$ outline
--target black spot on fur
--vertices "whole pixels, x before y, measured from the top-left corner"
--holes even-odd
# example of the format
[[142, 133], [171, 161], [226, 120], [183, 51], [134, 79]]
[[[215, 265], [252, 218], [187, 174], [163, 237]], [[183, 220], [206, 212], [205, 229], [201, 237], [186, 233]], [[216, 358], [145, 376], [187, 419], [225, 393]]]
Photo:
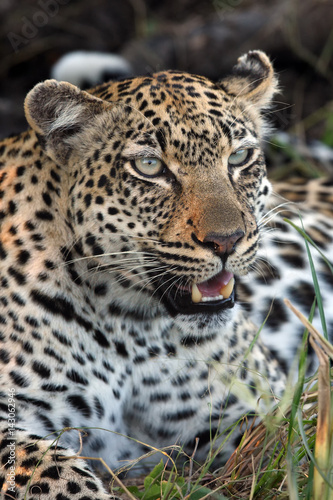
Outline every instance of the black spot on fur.
[[75, 315], [73, 306], [68, 300], [60, 296], [49, 296], [43, 293], [38, 290], [32, 290], [30, 294], [33, 301], [41, 306], [53, 314], [62, 316], [67, 322], [73, 320]]
[[10, 266], [8, 269], [8, 274], [13, 277], [18, 285], [23, 285], [26, 283], [26, 279], [25, 275], [20, 272], [16, 269], [14, 267]]
[[21, 250], [18, 255], [17, 260], [18, 263], [22, 265], [26, 264], [29, 260], [31, 256], [29, 252], [26, 250]]
[[99, 330], [95, 330], [93, 336], [94, 340], [101, 346], [104, 347], [109, 347], [110, 345], [109, 341], [107, 339], [103, 333]]
[[116, 348], [117, 354], [121, 356], [126, 358], [129, 356], [124, 342], [122, 341], [114, 341], [114, 344]]
[[305, 306], [309, 311], [313, 303], [315, 295], [314, 289], [312, 285], [304, 281], [300, 281], [300, 282], [288, 288], [288, 293], [291, 297], [291, 301], [293, 301], [302, 306]]
[[89, 418], [91, 415], [91, 409], [84, 397], [80, 395], [68, 395], [66, 399], [69, 404], [75, 409], [79, 411], [83, 416]]
[[49, 378], [51, 374], [51, 370], [46, 366], [42, 363], [38, 361], [34, 361], [32, 365], [32, 370], [36, 373], [42, 378]]
[[85, 484], [88, 489], [92, 491], [97, 492], [98, 490], [98, 488], [95, 483], [94, 483], [90, 481], [86, 481]]
[[57, 466], [52, 466], [48, 468], [43, 471], [42, 472], [40, 477], [42, 478], [59, 479], [60, 476], [63, 469], [58, 463]]
[[81, 490], [81, 488], [78, 483], [77, 483], [73, 481], [69, 481], [67, 484], [67, 491], [72, 494], [75, 494], [80, 492]]
[[41, 386], [41, 389], [45, 391], [53, 393], [54, 392], [64, 392], [68, 390], [68, 387], [65, 385], [58, 385], [51, 383], [46, 383]]
[[78, 372], [73, 369], [72, 370], [68, 370], [66, 374], [67, 378], [71, 380], [73, 382], [79, 384], [85, 385], [85, 386], [89, 385], [89, 383], [87, 379], [79, 374]]
[[[280, 299], [275, 299], [273, 303], [271, 311], [267, 320], [266, 324], [272, 331], [276, 331], [280, 329], [282, 324], [288, 322], [288, 317], [287, 313], [286, 308]], [[266, 304], [265, 310], [269, 310], [272, 302], [271, 299], [267, 299]]]
[[56, 429], [53, 424], [53, 423], [50, 418], [49, 418], [44, 414], [40, 414], [40, 412], [37, 416], [37, 417], [48, 432], [55, 432], [56, 430]]
[[46, 401], [30, 397], [24, 396], [19, 393], [15, 396], [17, 400], [25, 402], [36, 407], [44, 410], [49, 412], [53, 409], [52, 408], [51, 404]]
[[166, 143], [165, 134], [163, 130], [164, 129], [158, 129], [156, 133], [156, 137], [158, 141], [162, 151], [165, 152], [167, 146]]
[[53, 220], [53, 216], [52, 213], [51, 213], [46, 210], [38, 210], [40, 211], [36, 211], [35, 214], [36, 218], [43, 221], [49, 221]]
[[10, 356], [9, 352], [4, 349], [0, 349], [0, 361], [4, 364], [8, 364], [10, 360]]
[[191, 418], [198, 412], [194, 409], [183, 409], [185, 410], [180, 410], [174, 413], [168, 413], [162, 416], [163, 421], [168, 421], [177, 422], [182, 420], [186, 420]]
[[73, 471], [83, 477], [87, 477], [88, 478], [93, 479], [93, 475], [87, 471], [81, 469], [74, 466], [72, 467], [71, 467]]
[[17, 372], [13, 370], [9, 374], [15, 385], [24, 388], [28, 387], [29, 385], [28, 381], [26, 380], [24, 376]]
[[66, 336], [59, 332], [55, 330], [52, 330], [52, 333], [55, 338], [62, 344], [66, 346], [71, 346], [71, 342]]
[[304, 259], [301, 255], [289, 254], [291, 255], [285, 254], [280, 254], [281, 258], [289, 265], [294, 268], [302, 269], [305, 267], [305, 263]]

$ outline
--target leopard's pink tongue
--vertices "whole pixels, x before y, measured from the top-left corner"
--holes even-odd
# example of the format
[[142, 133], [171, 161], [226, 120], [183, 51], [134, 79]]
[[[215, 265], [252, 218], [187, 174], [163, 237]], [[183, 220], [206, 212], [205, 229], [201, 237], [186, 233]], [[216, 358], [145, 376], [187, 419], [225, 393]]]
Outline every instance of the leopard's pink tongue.
[[193, 282], [191, 291], [192, 293], [192, 301], [195, 303], [209, 301], [226, 299], [229, 298], [233, 290], [234, 284], [234, 280], [233, 273], [224, 270], [218, 274], [210, 279], [204, 282], [196, 284]]

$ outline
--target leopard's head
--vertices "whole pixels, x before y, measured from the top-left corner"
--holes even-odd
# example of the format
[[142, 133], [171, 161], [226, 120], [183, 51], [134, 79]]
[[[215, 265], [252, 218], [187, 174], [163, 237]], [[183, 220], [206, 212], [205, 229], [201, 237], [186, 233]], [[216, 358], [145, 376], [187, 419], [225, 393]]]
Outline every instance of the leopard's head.
[[83, 254], [99, 267], [100, 278], [113, 285], [114, 300], [122, 307], [134, 306], [138, 308], [164, 307], [173, 314], [220, 315], [234, 304], [234, 283], [238, 276], [246, 274], [255, 259], [259, 235], [258, 226], [270, 188], [261, 147], [261, 138], [264, 126], [263, 111], [269, 106], [277, 84], [270, 61], [263, 52], [253, 51], [241, 57], [230, 76], [217, 83], [202, 77], [175, 71], [165, 71], [148, 76], [107, 83], [87, 93], [70, 84], [52, 80], [39, 84], [28, 94], [25, 105], [27, 119], [39, 137], [42, 148], [66, 173], [68, 188], [68, 215], [76, 241], [80, 241]]

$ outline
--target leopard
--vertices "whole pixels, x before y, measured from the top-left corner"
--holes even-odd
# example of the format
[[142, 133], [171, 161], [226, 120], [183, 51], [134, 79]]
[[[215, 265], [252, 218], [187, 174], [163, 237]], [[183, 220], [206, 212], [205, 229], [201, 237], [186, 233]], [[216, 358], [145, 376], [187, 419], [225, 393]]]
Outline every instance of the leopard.
[[[51, 80], [39, 83], [28, 93], [24, 104], [29, 130], [0, 142], [0, 260], [1, 468], [0, 479], [3, 499], [105, 500], [117, 497], [100, 479], [104, 463], [113, 472], [127, 467], [134, 473], [160, 461], [168, 449], [179, 449], [201, 462], [216, 449], [215, 463], [222, 464], [242, 437], [241, 419], [263, 414], [280, 400], [304, 330], [284, 304], [283, 297], [289, 297], [307, 315], [315, 297], [304, 238], [286, 219], [306, 230], [320, 252], [312, 248], [313, 260], [318, 271], [324, 305], [332, 298], [332, 276], [324, 255], [332, 257], [333, 213], [333, 183], [327, 179], [297, 180], [272, 186], [268, 179], [262, 145], [269, 126], [266, 118], [279, 84], [269, 57], [261, 51], [252, 51], [240, 57], [230, 74], [216, 83], [200, 75], [171, 70], [108, 82], [86, 91], [66, 82]], [[332, 330], [333, 316], [328, 307], [327, 324]], [[312, 321], [320, 326], [318, 312]]]

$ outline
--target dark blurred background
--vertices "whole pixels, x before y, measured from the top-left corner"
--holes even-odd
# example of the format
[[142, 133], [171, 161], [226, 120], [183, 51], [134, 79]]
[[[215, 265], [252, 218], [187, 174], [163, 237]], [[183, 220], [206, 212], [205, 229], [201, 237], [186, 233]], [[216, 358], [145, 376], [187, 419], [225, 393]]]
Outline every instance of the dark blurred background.
[[306, 139], [319, 139], [333, 146], [333, 0], [146, 0], [0, 0], [0, 138], [24, 130], [26, 126], [23, 111], [24, 96], [36, 83], [49, 77], [52, 65], [64, 54], [73, 50], [88, 50], [117, 53], [125, 56], [139, 74], [167, 68], [180, 69], [218, 79], [227, 73], [241, 54], [251, 49], [262, 49], [270, 55], [280, 76], [282, 93], [278, 95], [272, 116], [275, 126], [279, 129], [293, 132]]

